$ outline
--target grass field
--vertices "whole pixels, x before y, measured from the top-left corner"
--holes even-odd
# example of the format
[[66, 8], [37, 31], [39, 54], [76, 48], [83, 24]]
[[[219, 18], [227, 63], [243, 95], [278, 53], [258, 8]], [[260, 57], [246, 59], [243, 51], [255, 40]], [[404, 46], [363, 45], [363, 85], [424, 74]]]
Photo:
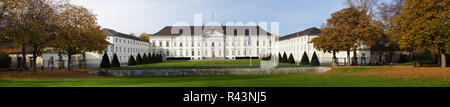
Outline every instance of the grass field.
[[104, 77], [87, 74], [87, 72], [92, 70], [55, 71], [40, 71], [35, 73], [29, 72], [18, 73], [14, 72], [0, 72], [0, 87], [450, 87], [450, 81], [448, 77], [450, 77], [450, 69], [446, 68], [415, 68], [403, 66], [387, 67], [380, 66], [382, 67], [336, 67], [331, 71], [326, 73], [306, 74], [288, 74], [266, 75], [251, 75], [229, 76], [202, 76], [156, 77]]
[[[136, 70], [155, 69], [209, 69], [216, 68], [214, 69], [234, 68], [260, 68], [260, 61], [258, 60], [252, 60], [250, 63], [250, 60], [232, 60], [228, 61], [175, 61], [165, 62], [150, 64], [127, 67], [124, 67], [110, 68], [110, 70]], [[287, 67], [311, 67], [308, 65], [296, 65], [283, 63], [283, 64], [278, 65], [278, 68]]]

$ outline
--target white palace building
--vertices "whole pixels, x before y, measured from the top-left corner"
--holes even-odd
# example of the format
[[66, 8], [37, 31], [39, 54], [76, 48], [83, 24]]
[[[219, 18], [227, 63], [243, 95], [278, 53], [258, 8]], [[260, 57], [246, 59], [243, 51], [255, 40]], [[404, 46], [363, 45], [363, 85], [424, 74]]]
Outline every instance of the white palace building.
[[[322, 65], [331, 65], [332, 53], [325, 53], [314, 48], [314, 44], [310, 41], [321, 33], [320, 29], [316, 28], [312, 28], [277, 38], [276, 36], [257, 26], [167, 26], [158, 32], [150, 36], [149, 40], [143, 39], [135, 36], [122, 33], [106, 28], [101, 31], [107, 35], [107, 40], [110, 44], [106, 51], [111, 61], [114, 54], [116, 53], [121, 64], [126, 64], [130, 55], [136, 56], [139, 53], [154, 53], [163, 55], [167, 59], [200, 60], [233, 60], [254, 58], [255, 59], [263, 58], [272, 54], [285, 53], [288, 55], [293, 54], [295, 61], [299, 63], [305, 51], [310, 59], [315, 51]], [[38, 59], [37, 66], [47, 68], [58, 68], [57, 62], [59, 58], [58, 54], [54, 52], [43, 53]], [[104, 53], [87, 53], [87, 64], [89, 68], [99, 67], [101, 61]], [[357, 52], [358, 58], [358, 62], [366, 65], [370, 63], [371, 52], [369, 47], [364, 47]], [[21, 54], [9, 54], [12, 58], [12, 67], [16, 67], [21, 58]], [[79, 67], [82, 58], [81, 55], [73, 55], [72, 67]], [[346, 52], [339, 52], [337, 55], [339, 64], [345, 64]], [[63, 55], [63, 64], [67, 68], [67, 55]], [[30, 66], [29, 62], [31, 58], [27, 58], [26, 66]], [[28, 53], [27, 57], [32, 56]], [[353, 51], [351, 55], [353, 58]]]
[[271, 48], [274, 42], [272, 35], [264, 30], [257, 26], [167, 26], [155, 34], [150, 37], [150, 52], [162, 54], [169, 58], [179, 59], [202, 60], [208, 59], [217, 60], [248, 58], [258, 58], [269, 55], [272, 49]]

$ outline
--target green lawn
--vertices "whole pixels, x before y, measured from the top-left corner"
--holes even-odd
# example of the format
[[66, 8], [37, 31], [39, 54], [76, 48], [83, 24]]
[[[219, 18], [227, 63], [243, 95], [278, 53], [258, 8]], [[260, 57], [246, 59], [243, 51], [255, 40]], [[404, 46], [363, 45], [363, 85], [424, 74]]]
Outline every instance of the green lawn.
[[58, 79], [36, 80], [29, 80], [25, 79], [15, 80], [0, 80], [0, 87], [450, 87], [448, 81], [442, 81], [430, 79], [426, 80], [407, 80], [396, 78], [369, 77], [351, 76], [347, 76], [336, 74], [278, 74], [276, 75], [252, 75], [230, 76], [196, 76], [174, 77], [120, 77], [77, 79]]
[[[227, 65], [232, 64], [250, 64], [250, 60], [231, 60], [227, 61], [173, 61], [165, 62], [150, 64], [145, 64], [148, 65], [218, 65], [229, 64]], [[252, 64], [260, 64], [260, 61], [258, 60], [251, 60]]]
[[[167, 77], [110, 77], [96, 78], [88, 77], [84, 78], [42, 79], [14, 78], [15, 77], [5, 78], [0, 78], [0, 87], [450, 87], [450, 82], [448, 79], [428, 78], [407, 78], [409, 79], [393, 77], [373, 76], [349, 75], [347, 74], [364, 73], [371, 71], [369, 70], [378, 69], [376, 70], [384, 69], [388, 70], [390, 67], [358, 67], [344, 68], [335, 68], [332, 73], [297, 74], [286, 74], [264, 75], [250, 75], [228, 76], [189, 76]], [[204, 69], [213, 68], [258, 68], [258, 65], [253, 66], [245, 65], [250, 63], [248, 60], [242, 60], [238, 61], [192, 61], [166, 62], [146, 65], [139, 67], [130, 67], [112, 68], [115, 69], [181, 69], [200, 68]], [[290, 65], [283, 64], [278, 67], [304, 67], [306, 66]], [[254, 64], [258, 64], [260, 61], [254, 61]], [[39, 76], [46, 76], [46, 73]], [[60, 75], [67, 75], [63, 73]]]
[[[250, 60], [232, 60], [228, 61], [175, 61], [165, 62], [150, 64], [141, 65], [128, 67], [124, 67], [110, 68], [110, 70], [136, 70], [155, 69], [211, 69], [216, 68], [214, 69], [234, 68], [260, 68], [260, 60], [252, 60], [251, 62], [252, 66], [250, 66]], [[283, 63], [278, 66], [278, 68], [287, 67], [311, 67], [308, 65], [296, 65]]]

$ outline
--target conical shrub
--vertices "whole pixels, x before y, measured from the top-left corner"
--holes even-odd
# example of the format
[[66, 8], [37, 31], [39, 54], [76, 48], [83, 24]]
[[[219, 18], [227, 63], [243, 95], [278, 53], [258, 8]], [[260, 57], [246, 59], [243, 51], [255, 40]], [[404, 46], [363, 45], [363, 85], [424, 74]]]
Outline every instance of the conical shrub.
[[141, 65], [142, 63], [142, 58], [139, 52], [136, 57], [136, 65]]
[[295, 64], [295, 60], [292, 53], [291, 53], [288, 60], [289, 60], [288, 63]]
[[116, 54], [114, 54], [112, 62], [112, 67], [120, 67], [120, 63]]
[[107, 53], [105, 52], [103, 56], [102, 61], [100, 65], [101, 68], [111, 68], [111, 66], [109, 58]]
[[147, 60], [148, 62], [148, 58], [145, 52], [142, 59], [142, 64], [148, 64], [148, 63]]
[[314, 53], [311, 60], [311, 65], [314, 66], [320, 66], [320, 63], [317, 55], [315, 51]]
[[301, 60], [300, 64], [303, 65], [310, 65], [309, 59], [307, 54], [305, 51], [304, 53]]
[[288, 61], [288, 57], [286, 53], [287, 52], [284, 52], [283, 57], [283, 62], [286, 63], [290, 63]]
[[132, 54], [129, 58], [128, 62], [128, 66], [135, 66], [136, 64], [136, 63], [135, 59], [133, 55]]

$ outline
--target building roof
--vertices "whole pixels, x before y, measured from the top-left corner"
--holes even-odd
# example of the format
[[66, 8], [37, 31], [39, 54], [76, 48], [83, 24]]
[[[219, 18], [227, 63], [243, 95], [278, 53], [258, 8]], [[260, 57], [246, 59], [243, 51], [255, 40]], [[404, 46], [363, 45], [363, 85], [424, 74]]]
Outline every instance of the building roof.
[[108, 36], [115, 36], [125, 38], [136, 40], [138, 41], [149, 42], [149, 40], [138, 37], [131, 35], [126, 34], [118, 32], [114, 30], [106, 28], [103, 28], [105, 29], [100, 30]]
[[289, 39], [294, 38], [300, 36], [313, 35], [317, 35], [321, 34], [321, 30], [315, 27], [313, 27], [308, 29], [307, 29], [303, 31], [298, 32], [284, 36], [280, 37], [280, 41]]
[[[256, 27], [256, 31], [257, 35], [260, 35], [260, 30], [262, 33], [266, 33], [266, 35], [271, 35], [270, 33], [258, 26], [167, 26], [163, 28], [163, 29], [156, 33], [151, 36], [181, 36], [179, 35], [183, 34], [183, 30], [180, 29], [185, 29], [187, 28], [191, 30], [191, 32], [190, 30], [191, 35], [197, 35], [202, 34], [204, 33], [195, 34], [194, 30], [195, 30], [196, 27], [200, 27], [203, 31], [203, 32], [208, 31], [210, 31], [211, 28], [213, 28], [217, 31], [222, 33], [226, 35], [237, 35], [237, 32], [240, 31], [245, 31], [245, 35], [248, 35], [250, 31], [251, 32], [254, 32], [254, 30], [252, 31], [251, 29], [255, 29]], [[179, 30], [181, 31], [173, 31], [178, 33], [172, 34], [172, 29]], [[226, 31], [229, 30], [231, 31]], [[221, 28], [223, 29], [220, 29]]]

